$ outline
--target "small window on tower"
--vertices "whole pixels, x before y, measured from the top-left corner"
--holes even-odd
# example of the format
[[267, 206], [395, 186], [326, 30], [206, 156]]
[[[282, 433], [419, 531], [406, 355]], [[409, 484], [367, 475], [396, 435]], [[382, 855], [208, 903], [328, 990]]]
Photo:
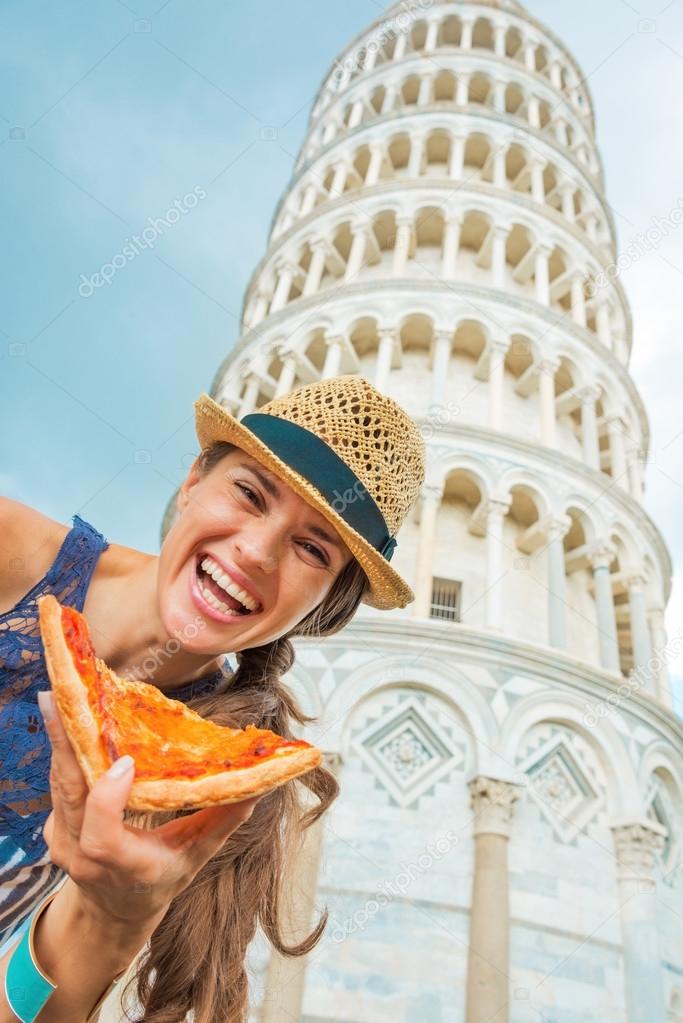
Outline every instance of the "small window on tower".
[[460, 604], [461, 582], [452, 579], [433, 577], [430, 616], [457, 622], [460, 622]]

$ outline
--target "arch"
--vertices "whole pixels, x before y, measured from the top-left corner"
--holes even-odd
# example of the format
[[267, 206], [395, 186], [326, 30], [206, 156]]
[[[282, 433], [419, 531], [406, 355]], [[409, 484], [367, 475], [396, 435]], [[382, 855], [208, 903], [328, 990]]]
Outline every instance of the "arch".
[[429, 655], [420, 654], [419, 662], [406, 664], [405, 651], [396, 654], [382, 657], [356, 668], [332, 693], [324, 708], [319, 726], [326, 748], [345, 753], [348, 741], [347, 724], [355, 712], [366, 699], [382, 691], [396, 688], [398, 684], [412, 685], [441, 699], [473, 739], [472, 750], [476, 772], [487, 770], [488, 759], [496, 744], [498, 725], [490, 707], [481, 692], [464, 671]]
[[601, 762], [607, 783], [608, 797], [608, 809], [613, 817], [628, 816], [637, 816], [643, 812], [638, 797], [638, 781], [636, 773], [616, 728], [604, 717], [593, 728], [589, 727], [585, 722], [588, 700], [583, 701], [579, 695], [558, 690], [545, 690], [524, 698], [511, 709], [503, 725], [501, 740], [501, 752], [512, 764], [516, 763], [517, 751], [526, 732], [536, 724], [546, 721], [555, 721], [575, 730], [590, 744]]

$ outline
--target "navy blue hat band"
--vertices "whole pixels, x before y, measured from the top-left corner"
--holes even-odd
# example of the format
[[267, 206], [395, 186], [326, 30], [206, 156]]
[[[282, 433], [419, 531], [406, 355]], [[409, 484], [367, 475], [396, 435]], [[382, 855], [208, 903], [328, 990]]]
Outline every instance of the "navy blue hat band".
[[390, 536], [386, 521], [373, 497], [351, 469], [330, 445], [308, 429], [281, 417], [264, 413], [249, 413], [239, 420], [276, 455], [318, 489], [333, 510], [389, 562], [397, 543], [395, 537]]

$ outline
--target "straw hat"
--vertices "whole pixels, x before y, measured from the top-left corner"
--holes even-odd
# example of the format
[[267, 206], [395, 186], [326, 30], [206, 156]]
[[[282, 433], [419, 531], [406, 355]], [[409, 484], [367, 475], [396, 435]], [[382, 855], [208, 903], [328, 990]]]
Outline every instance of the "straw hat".
[[397, 403], [360, 376], [346, 375], [325, 379], [299, 388], [269, 402], [238, 420], [206, 393], [194, 403], [196, 432], [202, 449], [219, 440], [236, 444], [282, 479], [332, 524], [369, 577], [370, 587], [362, 598], [364, 603], [380, 609], [403, 607], [415, 598], [410, 586], [389, 564], [397, 542], [395, 535], [418, 494], [424, 478], [425, 445], [418, 426]]

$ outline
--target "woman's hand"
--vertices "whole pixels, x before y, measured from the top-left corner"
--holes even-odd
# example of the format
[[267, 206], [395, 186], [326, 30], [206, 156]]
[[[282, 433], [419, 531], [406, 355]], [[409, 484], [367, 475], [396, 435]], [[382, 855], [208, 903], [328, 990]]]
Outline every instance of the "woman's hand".
[[70, 743], [51, 690], [39, 693], [39, 702], [52, 748], [50, 779], [53, 809], [45, 824], [44, 834], [51, 859], [68, 873], [93, 911], [107, 920], [135, 929], [164, 914], [173, 897], [189, 884], [204, 864], [251, 813], [258, 797], [238, 803], [206, 808], [168, 822], [152, 830], [136, 829], [123, 821], [123, 813], [134, 777], [132, 757], [122, 757], [98, 780], [90, 791]]

